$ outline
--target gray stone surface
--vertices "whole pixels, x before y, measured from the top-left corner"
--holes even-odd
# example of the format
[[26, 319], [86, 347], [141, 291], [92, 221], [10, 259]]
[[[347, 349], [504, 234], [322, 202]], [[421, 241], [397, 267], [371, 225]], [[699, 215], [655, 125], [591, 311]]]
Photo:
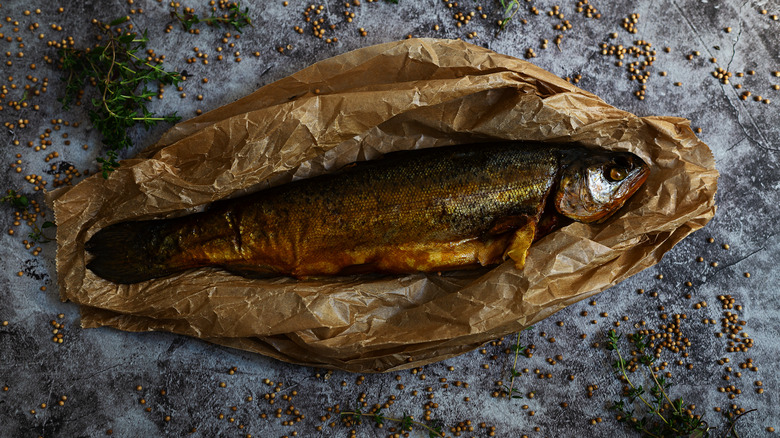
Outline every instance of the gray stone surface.
[[[608, 402], [620, 398], [621, 385], [609, 368], [614, 356], [603, 349], [604, 332], [621, 320], [620, 332], [629, 333], [641, 320], [654, 329], [685, 312], [680, 332], [691, 341], [687, 357], [667, 351], [661, 356], [674, 384], [669, 393], [693, 405], [720, 437], [728, 426], [722, 414], [736, 408], [756, 409], [737, 422], [739, 437], [773, 436], [768, 427], [780, 428], [778, 395], [780, 303], [777, 294], [778, 220], [778, 132], [780, 93], [770, 87], [780, 82], [772, 73], [780, 69], [780, 23], [771, 16], [780, 13], [778, 2], [656, 1], [618, 2], [592, 1], [602, 16], [597, 21], [575, 12], [576, 1], [558, 3], [573, 27], [565, 33], [559, 50], [554, 43], [556, 20], [547, 15], [553, 1], [521, 1], [519, 13], [498, 35], [499, 2], [462, 0], [451, 7], [441, 1], [367, 2], [349, 9], [356, 17], [347, 24], [343, 1], [327, 1], [321, 16], [337, 27], [325, 35], [339, 40], [331, 45], [314, 37], [302, 14], [306, 6], [294, 0], [285, 8], [280, 1], [246, 1], [256, 25], [244, 31], [231, 49], [221, 39], [225, 31], [200, 26], [200, 35], [188, 34], [170, 20], [168, 2], [148, 1], [9, 1], [0, 4], [3, 93], [0, 188], [17, 190], [43, 202], [23, 176], [38, 173], [52, 186], [51, 164], [94, 170], [101, 144], [82, 107], [64, 112], [56, 100], [62, 93], [59, 71], [44, 60], [57, 54], [46, 42], [73, 36], [80, 48], [91, 42], [95, 30], [88, 24], [92, 17], [107, 20], [142, 7], [144, 12], [130, 15], [137, 29], [149, 29], [150, 47], [167, 56], [168, 68], [188, 71], [184, 99], [173, 89], [151, 106], [159, 113], [175, 111], [186, 118], [229, 102], [316, 61], [363, 46], [400, 39], [407, 35], [467, 39], [470, 32], [478, 32], [474, 43], [518, 58], [534, 47], [534, 63], [564, 77], [582, 75], [578, 85], [618, 107], [638, 114], [688, 117], [714, 152], [720, 174], [716, 219], [668, 253], [662, 263], [597, 296], [595, 306], [581, 301], [520, 335], [520, 343], [537, 345], [531, 358], [520, 356], [517, 367], [529, 369], [514, 383], [526, 399], [495, 398], [496, 381], [508, 382], [513, 356], [503, 352], [516, 338], [510, 333], [501, 345], [494, 345], [412, 372], [359, 377], [348, 373], [309, 369], [167, 333], [126, 333], [108, 329], [80, 329], [77, 306], [59, 301], [54, 269], [55, 243], [42, 243], [39, 255], [24, 247], [26, 225], [14, 226], [11, 206], [1, 205], [0, 292], [0, 325], [0, 437], [24, 437], [123, 436], [184, 436], [196, 427], [195, 436], [306, 437], [349, 436], [351, 428], [342, 425], [328, 407], [352, 408], [362, 393], [368, 406], [395, 398], [386, 415], [423, 417], [427, 402], [438, 403], [431, 416], [443, 420], [448, 437], [456, 423], [469, 420], [475, 429], [459, 436], [488, 436], [481, 423], [495, 427], [495, 437], [637, 436], [607, 411]], [[612, 58], [600, 55], [599, 43], [631, 45], [635, 39], [646, 40], [658, 51], [644, 101], [632, 96], [639, 87]], [[754, 345], [747, 353], [727, 352], [729, 338], [715, 336], [725, 311], [717, 297], [727, 294], [742, 308], [737, 313]], [[21, 99], [28, 76], [50, 79], [47, 92], [27, 97], [28, 106], [16, 111], [8, 102]], [[154, 142], [168, 126], [134, 131], [136, 146], [127, 156]], [[452, 14], [474, 11], [480, 4], [488, 18], [476, 17], [459, 29]], [[390, 422], [381, 430], [366, 422], [356, 428], [357, 436], [389, 436]], [[52, 144], [43, 152], [27, 147], [49, 128]], [[210, 65], [186, 63], [196, 45], [209, 55]], [[621, 27], [621, 21], [631, 13], [641, 14], [634, 36]], [[718, 66], [735, 73], [725, 86], [710, 74]], [[52, 343], [52, 320], [65, 324], [62, 344]], [[264, 395], [274, 392], [264, 379], [283, 384], [271, 406]], [[199, 0], [183, 3], [203, 15], [208, 2]], [[306, 417], [297, 422], [286, 411], [291, 403]], [[739, 369], [748, 357], [759, 370]], [[773, 100], [769, 104], [753, 101], [756, 95]], [[694, 50], [702, 54], [689, 61], [684, 56]], [[740, 393], [718, 391], [732, 384]], [[56, 151], [60, 155], [45, 163], [46, 154]], [[242, 62], [233, 62], [235, 50], [241, 51]], [[739, 99], [745, 89], [753, 93], [748, 100]], [[418, 427], [409, 436], [428, 436]], [[548, 49], [540, 49], [540, 39], [549, 39]], [[226, 60], [215, 60], [220, 45]], [[590, 398], [587, 386], [599, 385]], [[292, 27], [305, 28], [301, 36]]]

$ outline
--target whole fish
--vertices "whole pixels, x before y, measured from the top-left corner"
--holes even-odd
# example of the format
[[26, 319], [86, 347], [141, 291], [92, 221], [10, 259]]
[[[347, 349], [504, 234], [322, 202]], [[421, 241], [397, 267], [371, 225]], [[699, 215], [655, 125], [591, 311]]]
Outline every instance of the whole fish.
[[603, 221], [620, 208], [641, 186], [649, 174], [649, 166], [633, 153], [590, 149], [574, 144], [552, 144], [531, 141], [465, 145], [389, 153], [380, 159], [351, 164], [333, 173], [289, 183], [235, 199], [217, 202], [206, 211], [172, 219], [126, 222], [110, 225], [94, 234], [85, 247], [94, 256], [87, 267], [103, 279], [124, 284], [135, 283], [194, 268], [211, 266], [249, 277], [284, 275], [298, 278], [375, 272], [386, 273], [434, 272], [497, 264], [511, 257], [521, 269], [531, 243], [553, 228], [557, 218], [563, 217], [587, 223]]

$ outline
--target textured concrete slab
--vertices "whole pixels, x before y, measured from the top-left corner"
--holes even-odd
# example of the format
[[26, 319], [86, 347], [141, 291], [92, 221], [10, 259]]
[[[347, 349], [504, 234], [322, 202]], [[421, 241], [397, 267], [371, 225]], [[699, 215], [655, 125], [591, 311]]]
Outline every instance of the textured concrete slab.
[[[343, 1], [315, 3], [326, 30], [322, 40], [312, 35], [312, 25], [304, 20], [304, 2], [245, 1], [255, 25], [234, 38], [236, 32], [199, 25], [200, 34], [187, 33], [171, 19], [169, 3], [154, 0], [48, 2], [11, 0], [0, 4], [2, 71], [0, 78], [2, 190], [13, 189], [39, 202], [47, 220], [52, 219], [29, 176], [39, 174], [50, 190], [70, 164], [81, 173], [97, 170], [95, 159], [102, 151], [98, 132], [90, 127], [85, 105], [65, 112], [56, 100], [64, 91], [51, 42], [73, 37], [79, 48], [95, 42], [91, 18], [107, 21], [127, 14], [136, 29], [148, 29], [150, 48], [165, 56], [168, 68], [188, 72], [181, 92], [170, 88], [150, 105], [158, 113], [176, 112], [185, 118], [218, 107], [315, 62], [363, 46], [414, 36], [460, 38], [522, 59], [533, 48], [533, 62], [638, 115], [665, 115], [689, 118], [713, 151], [721, 174], [716, 219], [668, 253], [662, 263], [585, 302], [567, 308], [518, 336], [522, 345], [534, 344], [533, 356], [519, 355], [515, 384], [524, 399], [493, 397], [509, 379], [515, 356], [504, 351], [518, 340], [515, 334], [454, 359], [403, 373], [361, 376], [301, 367], [167, 333], [126, 333], [108, 329], [80, 329], [77, 306], [59, 302], [55, 276], [53, 242], [25, 244], [27, 225], [14, 225], [14, 208], [1, 205], [0, 346], [0, 437], [151, 436], [353, 436], [396, 436], [398, 424], [388, 419], [380, 429], [368, 418], [360, 425], [343, 425], [337, 411], [353, 410], [358, 403], [386, 405], [382, 413], [400, 419], [404, 414], [441, 420], [447, 436], [562, 437], [639, 435], [617, 419], [607, 406], [621, 398], [621, 383], [609, 368], [616, 356], [605, 349], [605, 332], [611, 328], [626, 334], [645, 328], [659, 332], [679, 330], [685, 349], [661, 352], [658, 373], [670, 373], [670, 397], [681, 397], [721, 435], [730, 427], [724, 413], [750, 411], [735, 424], [740, 437], [772, 436], [780, 421], [778, 397], [780, 302], [775, 288], [780, 277], [776, 268], [780, 177], [777, 138], [780, 71], [780, 6], [776, 2], [640, 1], [631, 3], [592, 1], [601, 18], [587, 18], [574, 1], [557, 4], [565, 18], [549, 15], [557, 3], [539, 0], [519, 2], [519, 10], [502, 32], [495, 23], [502, 17], [501, 2], [379, 1], [346, 6]], [[655, 48], [643, 101], [634, 94], [644, 85], [629, 79], [628, 62], [646, 60], [646, 56], [618, 58], [602, 54], [601, 44]], [[128, 157], [155, 141], [168, 125], [148, 130], [134, 129], [135, 148], [122, 155]], [[189, 1], [181, 5], [207, 15], [207, 1]], [[632, 14], [639, 14], [633, 35], [621, 25]], [[732, 74], [727, 85], [712, 75], [719, 67]], [[649, 374], [636, 372], [630, 378], [649, 387]], [[718, 337], [725, 317], [735, 329]], [[428, 436], [417, 424], [408, 436]], [[728, 350], [747, 343], [746, 352]], [[572, 29], [555, 30], [567, 20]]]

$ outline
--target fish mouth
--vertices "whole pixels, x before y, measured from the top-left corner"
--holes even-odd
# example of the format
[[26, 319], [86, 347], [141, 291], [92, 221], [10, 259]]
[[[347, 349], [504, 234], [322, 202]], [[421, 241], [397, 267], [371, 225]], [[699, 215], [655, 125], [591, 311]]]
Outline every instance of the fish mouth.
[[637, 174], [636, 179], [632, 181], [632, 185], [634, 186], [631, 190], [631, 194], [635, 193], [637, 189], [644, 184], [648, 178], [650, 174], [650, 166], [643, 161], [639, 169], [639, 173]]
[[603, 211], [603, 215], [595, 219], [592, 223], [603, 223], [615, 213], [644, 185], [650, 174], [650, 166], [643, 160], [639, 157], [633, 154], [627, 154], [619, 158], [620, 162], [624, 160], [628, 162], [628, 166], [631, 170], [616, 194], [613, 202], [608, 205]]
[[631, 164], [636, 166], [629, 176], [629, 180], [626, 184], [627, 188], [627, 192], [625, 196], [626, 199], [632, 196], [647, 180], [650, 174], [650, 166], [643, 160], [635, 155], [631, 158], [635, 158]]

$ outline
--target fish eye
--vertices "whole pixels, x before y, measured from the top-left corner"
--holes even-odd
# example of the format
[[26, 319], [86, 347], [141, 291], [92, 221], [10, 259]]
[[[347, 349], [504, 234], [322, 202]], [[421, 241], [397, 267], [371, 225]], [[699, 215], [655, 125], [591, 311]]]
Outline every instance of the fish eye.
[[624, 168], [613, 167], [608, 170], [607, 176], [609, 180], [614, 181], [621, 181], [627, 177], [628, 173]]

